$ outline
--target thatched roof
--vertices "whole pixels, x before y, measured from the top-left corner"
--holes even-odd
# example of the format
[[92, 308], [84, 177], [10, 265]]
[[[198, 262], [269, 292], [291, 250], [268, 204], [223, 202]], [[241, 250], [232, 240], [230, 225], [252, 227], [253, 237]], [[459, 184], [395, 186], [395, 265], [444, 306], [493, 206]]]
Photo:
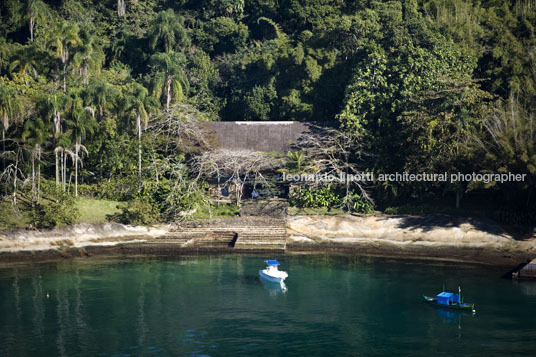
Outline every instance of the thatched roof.
[[284, 153], [293, 149], [293, 144], [296, 144], [299, 137], [304, 133], [314, 130], [318, 130], [318, 127], [333, 127], [338, 124], [335, 122], [307, 122], [309, 123], [288, 121], [268, 122], [236, 121], [238, 122], [214, 122], [206, 123], [207, 129], [214, 134], [215, 144], [218, 148], [231, 149], [244, 149], [267, 152], [279, 152]]

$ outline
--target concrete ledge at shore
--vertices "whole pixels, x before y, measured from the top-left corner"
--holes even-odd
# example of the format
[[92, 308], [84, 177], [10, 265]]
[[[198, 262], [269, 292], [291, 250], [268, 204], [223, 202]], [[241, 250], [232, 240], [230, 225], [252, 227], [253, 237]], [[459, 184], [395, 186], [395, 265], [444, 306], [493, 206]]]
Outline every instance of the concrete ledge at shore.
[[432, 249], [420, 247], [409, 248], [397, 246], [361, 246], [322, 244], [314, 246], [308, 245], [288, 245], [286, 250], [263, 249], [263, 248], [239, 250], [232, 248], [198, 248], [194, 247], [184, 248], [175, 244], [146, 242], [130, 242], [111, 246], [97, 245], [79, 248], [67, 247], [46, 250], [30, 251], [0, 252], [0, 265], [7, 264], [53, 261], [61, 259], [91, 259], [95, 257], [132, 257], [141, 256], [168, 257], [184, 255], [229, 254], [237, 254], [271, 256], [275, 254], [354, 255], [401, 259], [433, 261], [443, 261], [473, 263], [513, 268], [523, 262], [529, 261], [527, 255], [520, 252], [510, 252], [486, 249], [468, 248], [450, 248], [444, 247]]
[[[350, 215], [326, 216], [290, 216], [286, 218], [286, 253], [335, 253], [410, 257], [408, 258], [458, 260], [513, 265], [528, 261], [536, 257], [536, 235], [517, 240], [492, 221], [455, 217], [437, 214], [416, 216], [404, 215], [389, 216], [385, 215], [356, 216]], [[168, 225], [156, 228], [134, 227], [113, 223], [103, 224], [84, 224], [44, 231], [19, 230], [0, 234], [0, 262], [31, 259], [46, 256], [59, 258], [63, 256], [84, 256], [88, 250], [94, 254], [116, 252], [122, 254], [167, 254], [235, 252], [262, 252], [270, 246], [252, 245], [251, 249], [221, 248], [201, 249], [172, 241], [178, 227]], [[279, 224], [285, 230], [285, 221], [255, 217], [213, 220], [204, 222], [194, 221], [180, 228], [184, 232], [190, 230], [215, 230], [254, 227]]]

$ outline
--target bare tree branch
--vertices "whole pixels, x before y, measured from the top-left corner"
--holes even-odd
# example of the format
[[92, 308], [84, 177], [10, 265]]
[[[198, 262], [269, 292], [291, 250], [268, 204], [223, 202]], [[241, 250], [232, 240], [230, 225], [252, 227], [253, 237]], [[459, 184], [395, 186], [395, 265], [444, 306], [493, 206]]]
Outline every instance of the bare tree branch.
[[[206, 133], [200, 123], [205, 120], [202, 113], [198, 111], [193, 107], [187, 104], [176, 104], [167, 109], [163, 110], [162, 115], [155, 117], [149, 124], [148, 131], [153, 133], [158, 136], [164, 136], [166, 139], [166, 145], [171, 145], [184, 152], [184, 145], [193, 146], [197, 146], [201, 148], [205, 148], [209, 147]], [[174, 149], [166, 147], [165, 149]]]
[[[302, 134], [298, 140], [297, 146], [305, 150], [315, 164], [318, 173], [336, 176], [337, 177], [344, 177], [344, 185], [346, 190], [345, 203], [349, 210], [351, 202], [350, 188], [353, 184], [357, 187], [362, 198], [373, 204], [373, 200], [367, 190], [366, 183], [354, 180], [350, 180], [350, 175], [356, 175], [361, 174], [365, 155], [360, 142], [357, 137], [340, 130], [329, 128], [317, 128], [317, 130]], [[317, 180], [316, 185], [321, 184]]]
[[216, 150], [206, 151], [192, 159], [191, 166], [194, 171], [198, 173], [198, 177], [202, 176], [211, 179], [217, 179], [219, 185], [235, 184], [236, 203], [240, 203], [243, 188], [246, 183], [253, 182], [254, 185], [259, 184], [270, 186], [272, 183], [267, 180], [266, 173], [274, 170], [282, 165], [281, 159], [276, 158], [265, 153], [248, 150], [241, 150], [217, 149]]

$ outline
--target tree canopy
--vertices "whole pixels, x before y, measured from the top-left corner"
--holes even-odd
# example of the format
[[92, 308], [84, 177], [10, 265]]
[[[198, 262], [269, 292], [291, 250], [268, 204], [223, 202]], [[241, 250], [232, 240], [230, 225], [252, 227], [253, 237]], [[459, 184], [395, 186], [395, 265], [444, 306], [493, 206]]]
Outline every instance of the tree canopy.
[[[367, 156], [362, 165], [375, 172], [494, 172], [513, 171], [528, 174], [528, 182], [507, 184], [377, 183], [371, 193], [379, 207], [393, 202], [434, 199], [479, 190], [500, 202], [524, 211], [536, 209], [533, 119], [536, 108], [536, 7], [533, 0], [484, 0], [477, 2], [465, 0], [366, 0], [352, 1], [330, 0], [180, 0], [106, 1], [94, 0], [5, 0], [0, 3], [0, 121], [2, 137], [2, 192], [11, 194], [14, 179], [36, 181], [36, 169], [44, 180], [54, 177], [64, 190], [72, 179], [84, 186], [111, 184], [123, 199], [133, 199], [146, 181], [162, 177], [154, 164], [172, 156], [175, 163], [184, 163], [193, 150], [187, 147], [178, 150], [156, 134], [142, 135], [151, 119], [168, 114], [176, 108], [190, 108], [205, 120], [240, 121], [338, 121], [345, 136], [351, 136]], [[308, 161], [292, 154], [293, 161]]]

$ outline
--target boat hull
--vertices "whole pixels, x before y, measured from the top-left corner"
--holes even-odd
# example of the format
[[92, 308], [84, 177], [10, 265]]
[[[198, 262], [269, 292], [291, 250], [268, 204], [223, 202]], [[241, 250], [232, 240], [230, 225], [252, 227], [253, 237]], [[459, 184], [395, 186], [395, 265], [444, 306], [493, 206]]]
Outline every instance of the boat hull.
[[423, 297], [424, 301], [435, 306], [448, 309], [459, 310], [463, 311], [476, 312], [474, 305], [475, 304], [459, 303], [454, 303], [447, 305], [437, 303], [437, 299], [432, 297], [430, 297], [423, 295]]
[[266, 274], [263, 270], [259, 270], [259, 273], [260, 277], [271, 282], [274, 282], [279, 283], [283, 281], [285, 279], [281, 277], [274, 277]]

